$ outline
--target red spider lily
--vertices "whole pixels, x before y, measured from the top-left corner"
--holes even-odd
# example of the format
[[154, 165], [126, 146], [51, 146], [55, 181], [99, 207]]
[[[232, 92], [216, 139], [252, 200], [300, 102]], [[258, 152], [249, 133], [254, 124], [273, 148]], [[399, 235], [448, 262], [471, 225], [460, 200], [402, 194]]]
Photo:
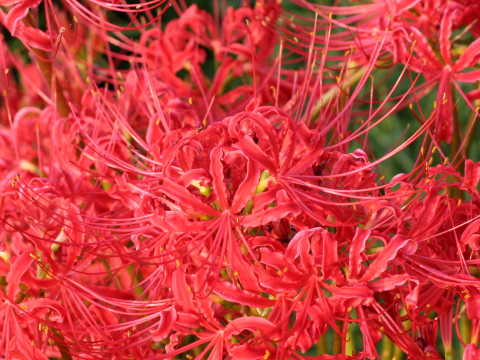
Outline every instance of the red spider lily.
[[478, 348], [473, 344], [469, 344], [466, 348], [463, 359], [466, 360], [475, 359], [478, 355]]
[[[54, 330], [63, 324], [65, 317], [65, 310], [61, 305], [56, 302], [46, 298], [37, 298], [34, 293], [23, 299], [20, 304], [18, 299], [26, 295], [19, 296], [21, 291], [19, 285], [23, 275], [28, 271], [34, 261], [32, 257], [33, 254], [28, 251], [24, 251], [21, 255], [10, 258], [9, 260], [12, 264], [7, 271], [6, 281], [8, 282], [6, 293], [2, 293], [2, 304], [0, 312], [2, 315], [2, 334], [4, 335], [0, 344], [0, 348], [7, 358], [18, 358], [37, 357], [43, 359], [47, 359], [46, 353], [48, 334], [49, 330]], [[49, 354], [51, 350], [47, 350]]]
[[[166, 0], [153, 0], [153, 1], [137, 4], [117, 4], [105, 1], [91, 1], [84, 5], [74, 1], [65, 1], [64, 3], [73, 15], [73, 19], [77, 24], [80, 20], [85, 20], [100, 27], [105, 30], [116, 31], [120, 31], [128, 29], [138, 29], [152, 23], [160, 17], [162, 12], [169, 6], [170, 1]], [[46, 20], [49, 27], [47, 31], [42, 31], [31, 24], [31, 17], [28, 21], [29, 25], [26, 25], [24, 19], [26, 19], [30, 11], [37, 8], [42, 4], [42, 0], [7, 0], [0, 3], [4, 7], [9, 7], [8, 11], [0, 11], [0, 20], [13, 36], [17, 37], [28, 46], [46, 51], [51, 51], [54, 47], [55, 39], [65, 31], [65, 24], [59, 24], [58, 19], [56, 14], [57, 10], [51, 1], [44, 2]], [[131, 23], [125, 27], [114, 24], [106, 20], [104, 14], [107, 10], [117, 13], [123, 13], [131, 15]], [[140, 24], [137, 18], [141, 13], [149, 14], [153, 18], [146, 24]], [[152, 16], [152, 10], [158, 10], [161, 5], [165, 8], [154, 16]]]
[[[456, 38], [452, 40], [452, 33], [454, 29], [454, 19], [458, 19], [462, 12], [469, 9], [459, 5], [457, 6], [445, 7], [440, 24], [439, 43], [439, 48], [433, 48], [428, 45], [428, 39], [438, 35], [422, 32], [418, 25], [412, 25], [408, 22], [398, 34], [405, 39], [411, 39], [419, 45], [414, 47], [417, 56], [410, 60], [410, 69], [423, 74], [427, 80], [426, 84], [438, 83], [436, 104], [440, 107], [435, 136], [439, 140], [451, 141], [453, 129], [453, 122], [451, 118], [452, 109], [454, 105], [452, 96], [451, 87], [454, 86], [465, 99], [468, 105], [475, 111], [468, 97], [460, 87], [460, 83], [477, 81], [476, 72], [468, 72], [471, 65], [475, 63], [478, 45], [474, 41], [457, 57], [453, 57], [454, 51], [452, 47]], [[408, 52], [405, 48], [399, 52], [399, 60], [405, 63]], [[438, 17], [437, 12], [430, 9], [430, 12], [421, 13], [421, 16], [431, 17], [431, 13], [435, 12]]]
[[[385, 67], [399, 62], [407, 65], [409, 69], [424, 76], [426, 81], [419, 87], [414, 97], [421, 97], [427, 94], [434, 86], [438, 85], [436, 103], [439, 109], [436, 125], [432, 131], [437, 141], [451, 142], [454, 124], [452, 113], [456, 103], [452, 92], [454, 87], [472, 110], [476, 111], [470, 100], [477, 98], [477, 92], [466, 93], [464, 84], [478, 81], [477, 72], [471, 68], [477, 61], [477, 41], [472, 42], [466, 47], [460, 44], [463, 37], [475, 32], [477, 28], [476, 19], [471, 10], [477, 6], [475, 2], [464, 3], [439, 1], [435, 2], [405, 1], [394, 4], [379, 2], [348, 7], [315, 5], [305, 1], [296, 1], [299, 5], [316, 11], [315, 25], [304, 24], [307, 20], [300, 17], [298, 21], [282, 19], [285, 24], [280, 28], [292, 39], [294, 34], [299, 46], [289, 44], [289, 48], [297, 52], [310, 47], [311, 40], [319, 49], [354, 52], [350, 56], [353, 62], [363, 64], [368, 63], [373, 58], [379, 66]], [[318, 28], [323, 29], [333, 27], [339, 30], [332, 34], [323, 32], [319, 35], [312, 37], [311, 32]], [[382, 56], [377, 60], [374, 55], [377, 50], [376, 38], [382, 39]], [[454, 31], [461, 32], [453, 38]], [[339, 59], [333, 55], [332, 60]]]
[[[294, 19], [284, 8], [297, 9], [289, 3], [267, 0], [232, 8], [215, 1], [213, 13], [174, 0], [169, 16], [179, 16], [162, 24], [159, 18], [170, 2], [158, 0], [132, 4], [124, 2], [2, 2], [0, 20], [10, 34], [19, 38], [32, 52], [20, 58], [9, 39], [2, 39], [0, 58], [4, 108], [0, 107], [0, 265], [0, 349], [6, 358], [164, 359], [178, 357], [201, 359], [388, 359], [405, 352], [409, 359], [446, 358], [476, 359], [480, 328], [478, 272], [479, 193], [480, 166], [466, 156], [476, 118], [472, 118], [464, 135], [452, 120], [455, 87], [473, 109], [477, 91], [463, 85], [477, 78], [478, 42], [468, 37], [479, 32], [472, 12], [477, 3], [407, 1], [325, 6], [294, 1], [306, 11]], [[379, 155], [373, 148], [372, 133], [390, 122], [406, 104], [415, 102], [419, 109], [412, 112], [421, 125]], [[381, 173], [401, 152], [417, 145], [422, 148], [411, 169], [390, 178]], [[437, 85], [437, 109], [424, 111], [420, 98]], [[395, 81], [386, 79], [380, 68], [392, 68], [398, 62], [404, 67]], [[383, 80], [392, 88], [381, 95]], [[404, 74], [416, 73], [413, 81]]]
[[[19, 38], [28, 46], [46, 51], [51, 51], [53, 48], [53, 39], [46, 33], [32, 26], [25, 25], [23, 20], [26, 16], [29, 10], [38, 6], [41, 1], [26, 1], [17, 4], [7, 13], [2, 9], [0, 12], [0, 21], [8, 30], [12, 35]], [[15, 5], [16, 1], [4, 3], [2, 0], [2, 5], [7, 6]]]

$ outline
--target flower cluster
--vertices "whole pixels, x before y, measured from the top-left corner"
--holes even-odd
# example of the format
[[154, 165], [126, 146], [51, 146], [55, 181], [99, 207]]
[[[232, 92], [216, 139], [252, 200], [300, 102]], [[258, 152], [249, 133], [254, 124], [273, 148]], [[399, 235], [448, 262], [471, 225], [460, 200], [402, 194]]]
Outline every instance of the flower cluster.
[[477, 1], [416, 0], [356, 2], [339, 1], [330, 7], [303, 0], [259, 0], [229, 7], [223, 1], [213, 1], [210, 11], [180, 1], [154, 0], [144, 1], [0, 0], [1, 37], [0, 42], [0, 211], [0, 354], [6, 359], [394, 359], [479, 359], [480, 321], [480, 164], [474, 161], [477, 150], [474, 140], [480, 96], [480, 32]]

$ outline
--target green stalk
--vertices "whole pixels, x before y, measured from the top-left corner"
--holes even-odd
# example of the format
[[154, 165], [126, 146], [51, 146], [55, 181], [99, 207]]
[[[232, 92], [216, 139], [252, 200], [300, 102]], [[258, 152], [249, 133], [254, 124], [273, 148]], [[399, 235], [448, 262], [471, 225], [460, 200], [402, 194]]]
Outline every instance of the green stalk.
[[[450, 146], [450, 158], [453, 160], [460, 150], [461, 140], [461, 132], [459, 120], [459, 116], [457, 107], [454, 107], [452, 117], [453, 115], [453, 133], [452, 140]], [[463, 191], [456, 187], [449, 187], [448, 192], [451, 197], [458, 199], [463, 199]], [[463, 174], [464, 170], [465, 157], [460, 155], [458, 163], [452, 165], [454, 165], [457, 171]], [[447, 183], [453, 183], [458, 182], [459, 179], [455, 176], [450, 175], [446, 178]], [[452, 83], [450, 88], [452, 101], [455, 105], [455, 94], [453, 85]], [[441, 106], [440, 104], [437, 106]]]
[[393, 355], [392, 359], [399, 360], [403, 359], [404, 357], [404, 352], [399, 348], [395, 346], [394, 348]]
[[[51, 91], [53, 86], [55, 89], [55, 94], [56, 106], [59, 113], [62, 117], [67, 117], [69, 113], [69, 108], [61, 87], [55, 76], [53, 76], [52, 70], [52, 66], [51, 62], [44, 61], [37, 58], [37, 62]], [[45, 58], [48, 56], [46, 52], [42, 50], [35, 50], [35, 51], [39, 57]], [[54, 86], [51, 85], [54, 84]]]
[[[450, 154], [452, 160], [460, 150], [461, 138], [461, 131], [459, 121], [459, 116], [457, 107], [455, 106], [453, 110], [453, 115], [452, 113], [453, 121], [453, 134], [451, 143], [450, 148]], [[452, 101], [455, 105], [455, 94], [453, 84], [452, 84], [450, 88]], [[461, 165], [458, 169], [460, 171], [464, 170]], [[463, 157], [462, 155], [460, 164], [463, 164]]]
[[345, 347], [345, 355], [349, 356], [353, 356], [353, 355], [355, 351], [354, 340], [355, 335], [351, 328], [351, 326], [348, 326], [347, 331], [347, 335]]
[[471, 322], [468, 318], [466, 314], [466, 312], [464, 312], [460, 317], [459, 322], [460, 334], [464, 342], [468, 344], [471, 340]]
[[468, 120], [468, 123], [466, 127], [465, 140], [465, 154], [468, 155], [472, 144], [473, 138], [472, 133], [473, 135], [478, 124], [477, 118], [478, 116], [477, 114], [480, 110], [480, 100], [475, 100], [474, 99], [473, 104], [477, 111], [471, 114]]
[[326, 334], [323, 334], [320, 338], [316, 345], [317, 351], [317, 355], [321, 355], [328, 354]]
[[315, 123], [315, 119], [317, 119], [320, 114], [322, 108], [327, 105], [330, 100], [337, 95], [347, 91], [349, 87], [358, 83], [363, 76], [365, 72], [365, 68], [362, 67], [355, 70], [347, 70], [348, 75], [347, 80], [342, 83], [341, 87], [333, 87], [323, 94], [321, 99], [316, 102], [313, 107], [312, 112], [310, 119]]
[[480, 321], [476, 319], [473, 319], [471, 322], [471, 328], [470, 335], [471, 333], [470, 343], [474, 344], [477, 347], [480, 339]]
[[454, 358], [453, 353], [453, 349], [451, 345], [445, 345], [444, 343], [445, 353], [445, 360], [453, 360]]
[[382, 348], [380, 356], [381, 359], [391, 359], [393, 358], [394, 346], [393, 342], [385, 335], [384, 335], [382, 339]]
[[[334, 331], [333, 348], [333, 353], [334, 355], [338, 354], [342, 354], [342, 345], [343, 339], [341, 335], [336, 331]], [[339, 320], [336, 320], [336, 324], [338, 331], [342, 331], [340, 330], [343, 329], [343, 321]]]

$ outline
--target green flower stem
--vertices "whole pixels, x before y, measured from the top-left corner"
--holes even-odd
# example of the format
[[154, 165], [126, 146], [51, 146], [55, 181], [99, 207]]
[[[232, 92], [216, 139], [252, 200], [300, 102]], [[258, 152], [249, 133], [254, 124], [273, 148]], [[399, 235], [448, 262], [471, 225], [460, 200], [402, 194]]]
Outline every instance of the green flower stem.
[[[450, 144], [450, 158], [453, 160], [457, 155], [460, 150], [461, 140], [461, 132], [459, 120], [458, 110], [456, 105], [453, 110], [452, 118], [453, 124], [453, 133], [452, 140]], [[459, 199], [463, 199], [463, 192], [456, 187], [449, 187], [448, 191], [450, 196]], [[458, 162], [455, 163], [456, 169], [460, 174], [464, 174], [464, 163], [466, 158], [464, 156], [460, 156]], [[449, 183], [453, 183], [458, 182], [459, 179], [455, 176], [448, 176], [446, 180]], [[451, 90], [450, 88], [452, 101], [455, 105], [456, 102], [454, 88], [452, 83]], [[461, 151], [464, 152], [465, 148]]]
[[394, 345], [392, 341], [385, 335], [384, 335], [382, 339], [382, 348], [380, 356], [381, 354], [381, 359], [392, 359], [394, 350]]
[[[342, 354], [342, 348], [343, 338], [339, 332], [335, 331], [334, 330], [333, 349], [333, 353], [334, 355], [338, 354]], [[343, 321], [337, 320], [336, 321], [337, 330], [342, 331], [343, 327]]]
[[327, 343], [327, 339], [325, 334], [321, 336], [321, 337], [317, 343], [316, 347], [317, 349], [317, 354], [320, 355], [328, 354]]

